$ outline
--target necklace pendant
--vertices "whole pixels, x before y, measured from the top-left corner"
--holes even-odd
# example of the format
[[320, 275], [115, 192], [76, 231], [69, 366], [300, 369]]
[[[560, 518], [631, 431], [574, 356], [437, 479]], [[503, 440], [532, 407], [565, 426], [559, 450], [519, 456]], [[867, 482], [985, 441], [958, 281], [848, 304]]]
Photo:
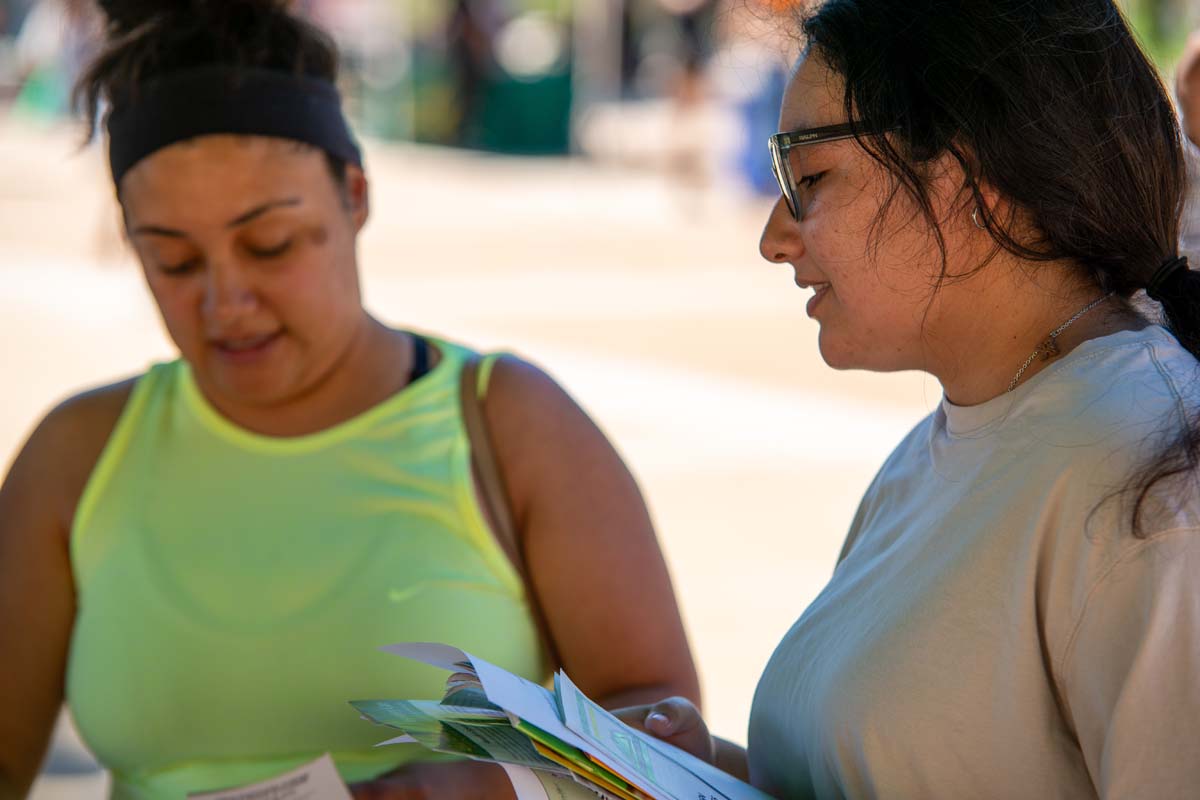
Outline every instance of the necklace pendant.
[[1113, 296], [1113, 292], [1109, 293], [1085, 306], [1069, 319], [1052, 332], [1033, 352], [1020, 367], [1009, 384], [1007, 391], [1011, 392], [1016, 388], [1027, 369], [1040, 354], [1040, 361], [1045, 362], [1056, 356], [1060, 355], [1061, 351], [1057, 343], [1057, 336], [1069, 327], [1076, 321], [1091, 310]]

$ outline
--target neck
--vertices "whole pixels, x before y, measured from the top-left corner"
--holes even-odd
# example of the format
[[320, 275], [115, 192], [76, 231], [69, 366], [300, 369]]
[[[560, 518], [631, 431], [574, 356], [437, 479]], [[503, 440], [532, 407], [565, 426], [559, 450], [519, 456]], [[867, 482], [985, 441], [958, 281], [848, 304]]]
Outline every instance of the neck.
[[265, 406], [231, 406], [210, 395], [209, 400], [228, 419], [243, 428], [266, 436], [287, 437], [301, 436], [324, 430], [346, 421], [376, 405], [397, 392], [407, 384], [412, 362], [412, 347], [409, 335], [388, 328], [364, 313], [363, 321], [332, 366], [301, 393], [282, 402]]
[[[1047, 285], [1035, 276], [1074, 274], [1070, 266], [1049, 263], [1040, 265], [1010, 270], [998, 279], [994, 274], [984, 281], [983, 274], [945, 289], [949, 294], [940, 308], [958, 308], [957, 313], [946, 310], [938, 342], [931, 343], [929, 370], [942, 383], [947, 399], [957, 405], [974, 406], [1007, 392], [1015, 376], [1029, 357], [1039, 350], [1053, 331], [1105, 294], [1094, 286], [1065, 283]], [[1039, 351], [1020, 376], [1021, 384], [1087, 340], [1148, 324], [1116, 297], [1104, 301], [1066, 327], [1055, 339], [1057, 352], [1045, 359]]]

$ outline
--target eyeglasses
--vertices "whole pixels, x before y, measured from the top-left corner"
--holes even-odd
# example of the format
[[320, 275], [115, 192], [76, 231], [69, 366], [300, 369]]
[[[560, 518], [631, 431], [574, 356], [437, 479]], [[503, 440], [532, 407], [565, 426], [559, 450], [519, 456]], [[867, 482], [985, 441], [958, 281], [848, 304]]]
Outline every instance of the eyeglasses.
[[[783, 196], [795, 220], [800, 222], [803, 218], [798, 186], [790, 164], [789, 152], [796, 147], [842, 140], [864, 134], [863, 124], [840, 123], [833, 125], [778, 133], [770, 137], [768, 144], [771, 157], [773, 171]], [[887, 131], [865, 131], [867, 136]]]

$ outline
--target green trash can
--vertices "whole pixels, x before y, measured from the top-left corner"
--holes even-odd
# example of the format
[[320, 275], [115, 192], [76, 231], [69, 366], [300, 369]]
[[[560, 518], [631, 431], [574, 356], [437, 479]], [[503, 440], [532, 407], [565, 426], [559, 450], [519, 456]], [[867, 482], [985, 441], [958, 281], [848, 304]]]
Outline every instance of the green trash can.
[[478, 117], [473, 124], [468, 144], [479, 149], [499, 153], [529, 155], [550, 155], [567, 153], [569, 148], [572, 84], [569, 63], [566, 68], [534, 79], [516, 79], [506, 75], [495, 76], [485, 84]]

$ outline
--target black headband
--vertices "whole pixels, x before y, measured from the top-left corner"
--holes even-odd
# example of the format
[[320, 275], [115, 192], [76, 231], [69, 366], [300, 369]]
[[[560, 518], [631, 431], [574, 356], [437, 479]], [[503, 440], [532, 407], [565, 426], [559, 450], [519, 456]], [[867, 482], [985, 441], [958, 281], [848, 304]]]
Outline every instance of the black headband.
[[1151, 299], [1162, 302], [1162, 290], [1165, 284], [1184, 272], [1188, 271], [1188, 259], [1183, 256], [1176, 256], [1163, 262], [1147, 283], [1146, 292]]
[[109, 159], [114, 181], [118, 186], [124, 174], [140, 160], [166, 146], [195, 137], [210, 134], [258, 135], [288, 139], [312, 145], [345, 162], [361, 165], [361, 156], [342, 113], [339, 93], [333, 84], [321, 79], [273, 70], [216, 65], [190, 69], [148, 82], [133, 95], [113, 97], [113, 109], [107, 120], [110, 143]]

